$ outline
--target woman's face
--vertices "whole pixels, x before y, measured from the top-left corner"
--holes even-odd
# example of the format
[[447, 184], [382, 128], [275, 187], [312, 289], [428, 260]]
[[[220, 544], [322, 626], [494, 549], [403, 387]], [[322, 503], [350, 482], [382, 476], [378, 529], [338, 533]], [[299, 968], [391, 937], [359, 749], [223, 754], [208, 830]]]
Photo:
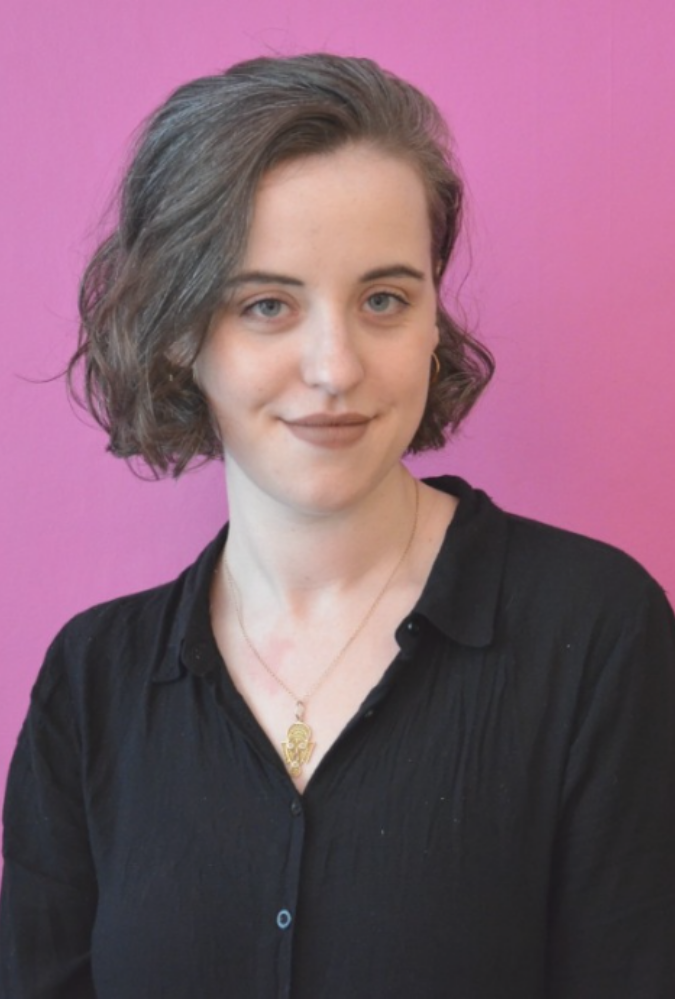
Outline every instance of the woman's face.
[[436, 301], [431, 254], [431, 234], [424, 186], [413, 168], [404, 161], [364, 145], [351, 145], [330, 153], [300, 159], [279, 166], [265, 176], [256, 194], [248, 243], [240, 269], [227, 284], [227, 305], [217, 314], [196, 365], [196, 377], [207, 398], [223, 440], [230, 492], [261, 493], [284, 505], [315, 513], [337, 511], [387, 483], [388, 477], [400, 473], [400, 460], [420, 424], [427, 397], [431, 355], [437, 342]]

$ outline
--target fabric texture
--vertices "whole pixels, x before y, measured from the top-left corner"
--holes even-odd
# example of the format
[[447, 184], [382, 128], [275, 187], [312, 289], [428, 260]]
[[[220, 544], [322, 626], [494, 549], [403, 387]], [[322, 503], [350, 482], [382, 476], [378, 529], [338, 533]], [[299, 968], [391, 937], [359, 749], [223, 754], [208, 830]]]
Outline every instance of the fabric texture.
[[419, 601], [396, 631], [400, 652], [319, 765], [302, 796], [230, 679], [215, 644], [209, 621], [209, 587], [228, 528], [176, 582], [94, 608], [71, 621], [52, 644], [36, 684], [10, 771], [4, 814], [4, 870], [0, 914], [0, 998], [5, 999], [272, 999], [405, 999], [671, 999], [675, 993], [675, 621], [662, 589], [631, 558], [605, 545], [503, 512], [460, 479], [446, 477], [429, 483], [460, 498], [458, 509]]

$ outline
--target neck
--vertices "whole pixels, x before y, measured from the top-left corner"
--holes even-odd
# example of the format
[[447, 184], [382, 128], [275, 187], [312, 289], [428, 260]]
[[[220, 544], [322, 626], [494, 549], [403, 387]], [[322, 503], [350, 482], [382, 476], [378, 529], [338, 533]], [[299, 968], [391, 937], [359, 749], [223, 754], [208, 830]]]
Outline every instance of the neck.
[[403, 466], [398, 466], [373, 490], [338, 509], [317, 511], [281, 503], [253, 488], [248, 480], [244, 480], [237, 468], [228, 464], [228, 494], [230, 514], [227, 554], [230, 570], [242, 592], [256, 595], [259, 602], [270, 602], [292, 614], [301, 614], [324, 596], [329, 599], [382, 574], [385, 568], [394, 564], [406, 545], [412, 528], [416, 501], [414, 480]]

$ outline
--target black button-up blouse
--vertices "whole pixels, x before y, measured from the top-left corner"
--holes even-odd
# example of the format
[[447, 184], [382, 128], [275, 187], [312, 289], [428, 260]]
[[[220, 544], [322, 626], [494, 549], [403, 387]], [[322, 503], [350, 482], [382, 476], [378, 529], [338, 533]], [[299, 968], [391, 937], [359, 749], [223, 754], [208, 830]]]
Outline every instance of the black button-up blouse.
[[675, 994], [675, 627], [671, 610], [660, 587], [631, 559], [608, 546], [505, 513], [457, 478], [432, 481], [461, 500], [423, 594], [396, 632], [400, 652], [316, 769], [302, 797], [230, 679], [215, 644], [209, 621], [209, 588], [226, 529], [178, 581], [95, 608], [74, 619], [54, 641], [38, 679], [11, 768], [6, 799], [0, 930], [0, 996], [4, 999], [501, 999], [672, 999]]

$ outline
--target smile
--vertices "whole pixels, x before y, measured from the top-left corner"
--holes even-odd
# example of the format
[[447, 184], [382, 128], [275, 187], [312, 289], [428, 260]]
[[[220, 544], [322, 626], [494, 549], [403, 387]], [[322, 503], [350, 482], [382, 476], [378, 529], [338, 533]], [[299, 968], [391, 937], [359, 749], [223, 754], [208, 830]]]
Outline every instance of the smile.
[[358, 442], [367, 433], [371, 418], [357, 413], [340, 414], [340, 415], [317, 413], [293, 420], [283, 421], [292, 434], [297, 438], [307, 443], [326, 448], [337, 448], [350, 446]]

